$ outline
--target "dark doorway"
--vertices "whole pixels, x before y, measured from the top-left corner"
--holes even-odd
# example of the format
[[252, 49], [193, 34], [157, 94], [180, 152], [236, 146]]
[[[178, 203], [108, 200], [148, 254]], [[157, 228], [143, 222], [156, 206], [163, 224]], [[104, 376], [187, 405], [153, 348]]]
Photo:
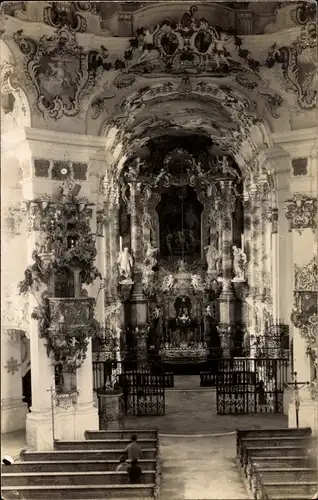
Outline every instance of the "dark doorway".
[[31, 369], [29, 369], [26, 373], [22, 379], [22, 384], [23, 402], [24, 402], [28, 404], [29, 412], [32, 404], [32, 398], [31, 379]]

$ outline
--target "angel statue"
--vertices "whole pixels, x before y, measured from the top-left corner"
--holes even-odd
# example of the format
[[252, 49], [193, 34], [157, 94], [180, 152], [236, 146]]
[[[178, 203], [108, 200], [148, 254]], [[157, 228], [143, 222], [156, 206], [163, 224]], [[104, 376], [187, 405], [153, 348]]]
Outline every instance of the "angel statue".
[[203, 284], [201, 276], [197, 274], [193, 274], [191, 277], [191, 283], [194, 289], [194, 291], [202, 291], [203, 289]]
[[162, 285], [162, 290], [165, 292], [171, 292], [173, 288], [174, 284], [174, 277], [171, 273], [170, 275], [164, 277]]
[[238, 279], [244, 280], [245, 278], [244, 273], [245, 275], [245, 268], [247, 260], [247, 259], [246, 255], [242, 249], [238, 248], [235, 246], [233, 246], [233, 265], [234, 277]]
[[208, 266], [208, 274], [209, 272], [213, 272], [216, 270], [217, 266], [217, 262], [219, 258], [218, 252], [215, 246], [214, 247], [212, 243], [209, 243], [211, 244], [203, 248], [207, 250], [206, 255], [206, 259]]
[[117, 263], [119, 266], [119, 270], [120, 276], [125, 276], [123, 277], [127, 280], [131, 280], [132, 271], [133, 263], [133, 259], [128, 250], [128, 247], [125, 247], [124, 250], [120, 251], [118, 256]]

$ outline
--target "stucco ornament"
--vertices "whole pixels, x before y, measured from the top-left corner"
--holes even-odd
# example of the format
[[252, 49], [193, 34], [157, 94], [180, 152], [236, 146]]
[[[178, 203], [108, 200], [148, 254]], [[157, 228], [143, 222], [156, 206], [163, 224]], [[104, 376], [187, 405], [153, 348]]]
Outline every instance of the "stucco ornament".
[[315, 22], [308, 22], [303, 27], [301, 33], [293, 43], [289, 46], [278, 47], [276, 43], [272, 46], [267, 59], [267, 65], [270, 69], [277, 63], [281, 65], [283, 76], [290, 90], [294, 91], [297, 96], [297, 100], [298, 104], [301, 109], [313, 109], [316, 104], [316, 99], [318, 87], [317, 58], [317, 26]]
[[43, 19], [45, 23], [55, 28], [60, 28], [67, 26], [71, 31], [78, 32], [83, 32], [87, 31], [87, 20], [79, 12], [91, 12], [96, 13], [96, 7], [92, 2], [84, 1], [50, 1], [45, 3], [49, 4], [49, 6], [43, 8]]
[[75, 33], [65, 26], [57, 31], [51, 36], [44, 35], [37, 41], [24, 35], [22, 30], [17, 31], [13, 37], [25, 57], [24, 70], [29, 82], [28, 86], [35, 96], [38, 110], [43, 114], [55, 119], [60, 119], [63, 115], [70, 116], [75, 116], [81, 111], [81, 100], [92, 91], [97, 81], [104, 71], [108, 71], [113, 68], [113, 64], [108, 60], [108, 52], [106, 47], [101, 46], [100, 51], [92, 50], [87, 52], [78, 44]]
[[306, 340], [310, 347], [316, 343], [316, 332], [318, 323], [317, 304], [318, 293], [317, 291], [318, 269], [317, 255], [305, 266], [301, 268], [295, 264], [294, 275], [295, 282], [294, 287], [294, 307], [291, 316], [291, 321], [299, 330], [302, 337]]
[[249, 51], [241, 48], [242, 40], [235, 35], [225, 32], [210, 25], [205, 18], [196, 16], [197, 6], [191, 6], [188, 12], [184, 13], [177, 24], [173, 23], [171, 19], [167, 18], [163, 19], [153, 31], [145, 28], [138, 29], [136, 35], [130, 42], [130, 46], [125, 56], [127, 61], [127, 67], [130, 72], [146, 75], [160, 72], [177, 74], [191, 73], [226, 74], [230, 71], [240, 71], [243, 67], [257, 70], [259, 63], [251, 58]]
[[286, 201], [285, 215], [289, 223], [289, 229], [290, 231], [294, 229], [298, 231], [300, 235], [302, 231], [307, 228], [316, 229], [317, 206], [317, 199], [308, 197], [301, 194], [295, 194], [292, 199]]

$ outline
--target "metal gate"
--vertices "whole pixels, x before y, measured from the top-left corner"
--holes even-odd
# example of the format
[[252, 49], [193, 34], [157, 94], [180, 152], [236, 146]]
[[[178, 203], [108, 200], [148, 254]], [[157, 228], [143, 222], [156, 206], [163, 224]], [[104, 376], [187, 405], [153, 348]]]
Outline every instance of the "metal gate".
[[150, 372], [126, 371], [118, 376], [118, 383], [123, 388], [124, 404], [124, 408], [126, 415], [145, 416], [161, 416], [165, 414], [165, 377], [164, 373], [156, 374]]
[[283, 397], [284, 385], [288, 380], [288, 359], [255, 359], [240, 358], [231, 360], [220, 360], [220, 365], [217, 380], [216, 394], [217, 398], [217, 413], [222, 415], [229, 414], [263, 413], [283, 413]]

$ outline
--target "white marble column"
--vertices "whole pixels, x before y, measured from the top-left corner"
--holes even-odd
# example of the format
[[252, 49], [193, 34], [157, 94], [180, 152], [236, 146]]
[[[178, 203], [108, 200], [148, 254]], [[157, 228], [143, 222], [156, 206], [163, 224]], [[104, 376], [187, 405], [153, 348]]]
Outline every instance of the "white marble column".
[[[250, 200], [251, 220], [250, 243], [250, 271], [249, 294], [250, 302], [257, 303], [260, 298], [261, 261], [260, 258], [261, 234], [261, 218], [262, 214], [261, 207], [261, 193], [258, 186], [255, 185], [250, 187]], [[255, 312], [255, 306], [251, 306], [250, 315], [250, 333], [256, 335], [261, 333], [261, 324], [259, 316]]]
[[279, 290], [278, 267], [278, 210], [275, 205], [271, 210], [270, 214], [271, 234], [271, 260], [270, 258], [271, 266], [271, 284], [273, 312], [273, 323], [276, 324], [279, 318], [278, 312], [279, 310]]
[[[51, 398], [50, 388], [55, 386], [54, 371], [51, 358], [47, 356], [46, 340], [40, 337], [37, 319], [36, 320], [31, 317], [34, 310], [41, 302], [41, 294], [47, 289], [43, 284], [39, 290], [28, 294], [29, 304], [29, 326], [30, 348], [31, 374], [32, 400], [31, 413], [27, 414], [26, 431], [27, 442], [29, 446], [39, 450], [52, 449], [53, 444], [52, 423]], [[29, 230], [27, 245], [28, 264], [33, 264], [32, 253], [36, 247], [36, 243], [38, 239], [39, 219], [39, 210], [37, 205], [31, 203], [28, 210]]]
[[[31, 376], [32, 400], [31, 413], [27, 414], [26, 430], [27, 442], [30, 447], [39, 450], [53, 449], [52, 418], [51, 397], [50, 388], [55, 386], [52, 361], [47, 354], [46, 343], [45, 339], [40, 338], [37, 321], [31, 318], [32, 311], [39, 305], [36, 299], [33, 295], [29, 294], [29, 306], [30, 328], [29, 326], [30, 344]], [[29, 239], [33, 240], [32, 235]]]
[[133, 182], [129, 182], [130, 192], [130, 204], [129, 204], [131, 219], [131, 248], [132, 254], [134, 258], [135, 264], [138, 267], [140, 263], [139, 260], [141, 257], [140, 253], [141, 249], [140, 247], [141, 239], [141, 234], [140, 221], [138, 211], [138, 198], [140, 191], [141, 183]]
[[[293, 324], [294, 362], [294, 370], [297, 374], [297, 382], [312, 382], [315, 377], [315, 371], [310, 352], [316, 340], [315, 327], [311, 326], [310, 318], [317, 314], [317, 273], [315, 274], [316, 265], [314, 253], [316, 238], [317, 197], [313, 197], [296, 193], [293, 197], [286, 201], [286, 217], [292, 237], [293, 260], [294, 296], [293, 312], [291, 316]], [[299, 426], [309, 426], [317, 432], [316, 424], [317, 414], [317, 394], [315, 400], [308, 386], [303, 386], [299, 392], [300, 399], [299, 420]], [[289, 426], [293, 426], [295, 422], [295, 414], [294, 401], [289, 405]]]
[[229, 357], [232, 343], [232, 328], [235, 321], [235, 297], [232, 284], [233, 272], [233, 212], [236, 206], [236, 201], [234, 193], [232, 191], [232, 184], [231, 180], [221, 181], [222, 195], [222, 200], [219, 201], [219, 204], [222, 216], [222, 237], [221, 241], [222, 261], [222, 291], [218, 300], [220, 309], [220, 324], [218, 329], [224, 357]]

